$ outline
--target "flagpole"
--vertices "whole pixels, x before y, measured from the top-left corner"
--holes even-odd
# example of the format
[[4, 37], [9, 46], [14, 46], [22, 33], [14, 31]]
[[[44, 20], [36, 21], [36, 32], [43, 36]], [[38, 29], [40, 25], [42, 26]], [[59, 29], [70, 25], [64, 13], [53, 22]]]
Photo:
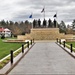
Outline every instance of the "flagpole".
[[45, 5], [44, 7], [44, 20], [45, 18]]
[[32, 14], [28, 17], [31, 19], [32, 28], [33, 30], [33, 16], [32, 15], [34, 14], [30, 13]]
[[31, 18], [32, 30], [33, 28], [33, 17], [31, 17]]
[[32, 30], [33, 28], [33, 13], [31, 13], [32, 15], [32, 19], [31, 17], [32, 21]]
[[57, 10], [55, 15], [54, 16], [55, 21], [56, 19], [56, 29], [57, 27]]
[[56, 12], [56, 29], [57, 27], [57, 10]]

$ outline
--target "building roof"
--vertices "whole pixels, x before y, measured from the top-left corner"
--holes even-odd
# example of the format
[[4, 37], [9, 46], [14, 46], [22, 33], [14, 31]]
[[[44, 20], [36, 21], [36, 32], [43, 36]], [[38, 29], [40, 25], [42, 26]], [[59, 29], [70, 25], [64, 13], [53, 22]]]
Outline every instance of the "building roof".
[[11, 31], [7, 28], [0, 27], [0, 32], [7, 31]]
[[11, 31], [7, 28], [5, 28], [4, 31]]
[[0, 32], [5, 31], [3, 30], [5, 29], [0, 27]]

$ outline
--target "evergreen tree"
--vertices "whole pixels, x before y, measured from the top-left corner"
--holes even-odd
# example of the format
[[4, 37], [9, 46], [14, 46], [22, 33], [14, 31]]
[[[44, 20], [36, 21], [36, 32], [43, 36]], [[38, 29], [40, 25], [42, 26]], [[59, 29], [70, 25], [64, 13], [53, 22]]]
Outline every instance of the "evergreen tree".
[[10, 25], [14, 25], [14, 22], [12, 21], [10, 21]]
[[6, 20], [6, 25], [9, 26], [9, 22], [7, 21]]
[[16, 23], [14, 24], [18, 26], [19, 25], [18, 22], [14, 22]]
[[6, 22], [3, 20], [2, 19], [1, 24], [2, 26], [6, 26]]
[[43, 23], [43, 27], [46, 27], [46, 20], [44, 18]]
[[75, 18], [72, 23], [72, 28], [75, 29]]
[[56, 28], [56, 24], [57, 22], [54, 18], [54, 28]]
[[25, 22], [26, 25], [29, 25], [29, 21], [27, 19]]
[[48, 21], [48, 27], [52, 27], [50, 18]]
[[33, 24], [33, 28], [37, 27], [36, 26], [36, 20], [34, 18]]
[[39, 18], [38, 23], [39, 28], [41, 26], [41, 22]]
[[66, 33], [66, 26], [64, 22], [65, 21], [61, 21], [60, 26], [59, 24], [59, 28], [60, 32], [65, 33]]

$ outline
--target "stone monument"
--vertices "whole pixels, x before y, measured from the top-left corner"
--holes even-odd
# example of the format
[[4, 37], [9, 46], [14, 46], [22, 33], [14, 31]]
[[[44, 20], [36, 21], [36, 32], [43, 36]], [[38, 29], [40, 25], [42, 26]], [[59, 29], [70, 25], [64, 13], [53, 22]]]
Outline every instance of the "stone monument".
[[[41, 27], [41, 23], [40, 18], [38, 21], [34, 19], [33, 22], [33, 28], [31, 29], [31, 33], [29, 34], [24, 35], [26, 36], [20, 35], [19, 34], [18, 39], [22, 39], [20, 38], [25, 39], [33, 39], [34, 38], [36, 40], [56, 40], [58, 37], [59, 39], [62, 38], [60, 39], [64, 38], [62, 39], [68, 38], [72, 38], [74, 36], [72, 35], [66, 35], [63, 33], [59, 33], [59, 28], [57, 28], [57, 24], [55, 18], [53, 22], [53, 24], [49, 18], [48, 22], [48, 26], [47, 23], [47, 22], [44, 18], [43, 23], [43, 27]], [[38, 27], [37, 25], [38, 23]]]

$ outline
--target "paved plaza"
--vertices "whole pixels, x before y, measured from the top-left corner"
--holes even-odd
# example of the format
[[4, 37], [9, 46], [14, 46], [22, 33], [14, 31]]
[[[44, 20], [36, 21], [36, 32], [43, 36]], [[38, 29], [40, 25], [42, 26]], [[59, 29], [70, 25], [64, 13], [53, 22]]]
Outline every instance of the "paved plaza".
[[58, 75], [63, 74], [71, 74], [69, 75], [75, 74], [75, 59], [72, 57], [66, 52], [61, 48], [54, 42], [39, 42], [35, 43], [35, 44], [27, 54], [17, 65], [8, 75], [32, 75], [30, 74], [35, 75], [41, 74], [41, 75], [45, 74], [45, 75], [49, 74], [53, 75], [51, 74], [60, 74]]

